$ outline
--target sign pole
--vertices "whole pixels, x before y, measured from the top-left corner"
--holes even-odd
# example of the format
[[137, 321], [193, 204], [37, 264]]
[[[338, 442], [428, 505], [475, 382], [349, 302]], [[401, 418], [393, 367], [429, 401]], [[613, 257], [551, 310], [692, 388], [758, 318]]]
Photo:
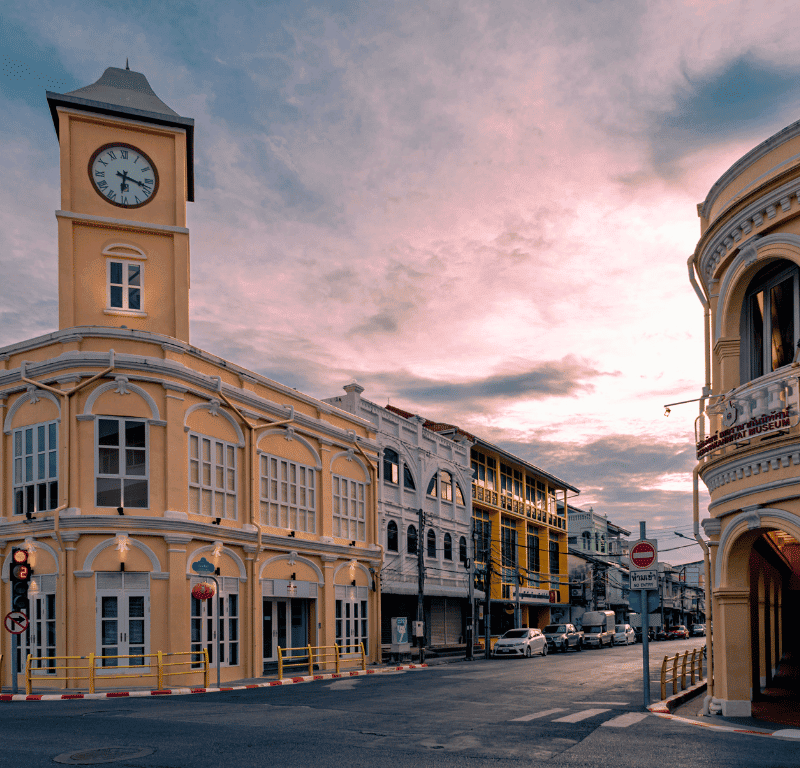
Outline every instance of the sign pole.
[[12, 657], [11, 661], [12, 679], [12, 694], [18, 694], [18, 677], [17, 670], [19, 643], [19, 634], [13, 634], [12, 639]]
[[[643, 683], [643, 691], [644, 707], [647, 708], [650, 703], [649, 651], [649, 608], [646, 589], [640, 590], [642, 641]], [[646, 521], [640, 521], [640, 540], [646, 540]]]

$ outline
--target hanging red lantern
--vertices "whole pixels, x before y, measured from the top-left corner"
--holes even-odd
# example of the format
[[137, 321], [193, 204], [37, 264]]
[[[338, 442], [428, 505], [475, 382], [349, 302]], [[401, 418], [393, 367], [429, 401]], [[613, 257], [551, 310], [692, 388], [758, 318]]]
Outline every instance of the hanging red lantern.
[[214, 583], [206, 582], [202, 582], [194, 585], [191, 591], [192, 597], [199, 600], [207, 600], [213, 598], [216, 593], [216, 586]]

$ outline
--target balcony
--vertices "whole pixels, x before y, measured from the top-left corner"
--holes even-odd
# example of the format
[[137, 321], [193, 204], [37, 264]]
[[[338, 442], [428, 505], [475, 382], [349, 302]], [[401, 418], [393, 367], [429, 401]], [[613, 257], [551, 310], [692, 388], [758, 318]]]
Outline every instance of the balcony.
[[[768, 436], [777, 436], [797, 427], [800, 417], [800, 369], [787, 366], [743, 385], [725, 394], [707, 407], [704, 415], [696, 423], [697, 458], [711, 457], [746, 446], [752, 441]], [[701, 419], [705, 438], [700, 439]]]

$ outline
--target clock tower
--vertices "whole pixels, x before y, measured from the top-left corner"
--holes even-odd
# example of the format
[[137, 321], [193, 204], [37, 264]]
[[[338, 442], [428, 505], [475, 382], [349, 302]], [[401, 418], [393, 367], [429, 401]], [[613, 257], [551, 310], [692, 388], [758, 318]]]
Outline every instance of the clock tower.
[[86, 326], [124, 327], [189, 341], [189, 232], [186, 226], [186, 202], [194, 200], [193, 147], [194, 120], [179, 116], [156, 96], [144, 75], [127, 69], [108, 68], [97, 82], [66, 94], [46, 93], [60, 146], [61, 207], [57, 212], [59, 240], [59, 329]]

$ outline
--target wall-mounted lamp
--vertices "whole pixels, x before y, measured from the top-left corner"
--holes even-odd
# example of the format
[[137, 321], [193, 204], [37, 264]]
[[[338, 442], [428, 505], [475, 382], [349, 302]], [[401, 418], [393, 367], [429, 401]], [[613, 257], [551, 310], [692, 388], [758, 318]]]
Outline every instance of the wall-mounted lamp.
[[36, 519], [33, 514], [29, 511], [26, 511], [25, 514], [26, 520], [22, 522], [29, 522]]
[[121, 554], [130, 550], [130, 544], [127, 535], [123, 534], [118, 534], [116, 538], [117, 542], [116, 544], [116, 548]]
[[290, 580], [292, 581], [296, 581], [296, 572], [293, 572], [291, 575]]
[[295, 531], [293, 530], [289, 532], [288, 537], [290, 537], [294, 538], [295, 536]]
[[354, 587], [356, 586], [356, 581], [354, 578], [351, 583], [351, 586]]
[[350, 545], [352, 546], [356, 546], [356, 541], [354, 541], [356, 540], [352, 541]]
[[125, 572], [125, 565], [124, 561], [120, 563], [120, 572]]
[[213, 545], [214, 546], [213, 553], [213, 557], [218, 558], [222, 553], [223, 545], [222, 541], [215, 541]]
[[221, 521], [221, 519], [222, 518], [218, 517], [214, 519], [211, 524], [216, 525], [220, 525]]
[[123, 516], [124, 514], [124, 508], [120, 506], [120, 507], [117, 508], [117, 511], [118, 515]]

